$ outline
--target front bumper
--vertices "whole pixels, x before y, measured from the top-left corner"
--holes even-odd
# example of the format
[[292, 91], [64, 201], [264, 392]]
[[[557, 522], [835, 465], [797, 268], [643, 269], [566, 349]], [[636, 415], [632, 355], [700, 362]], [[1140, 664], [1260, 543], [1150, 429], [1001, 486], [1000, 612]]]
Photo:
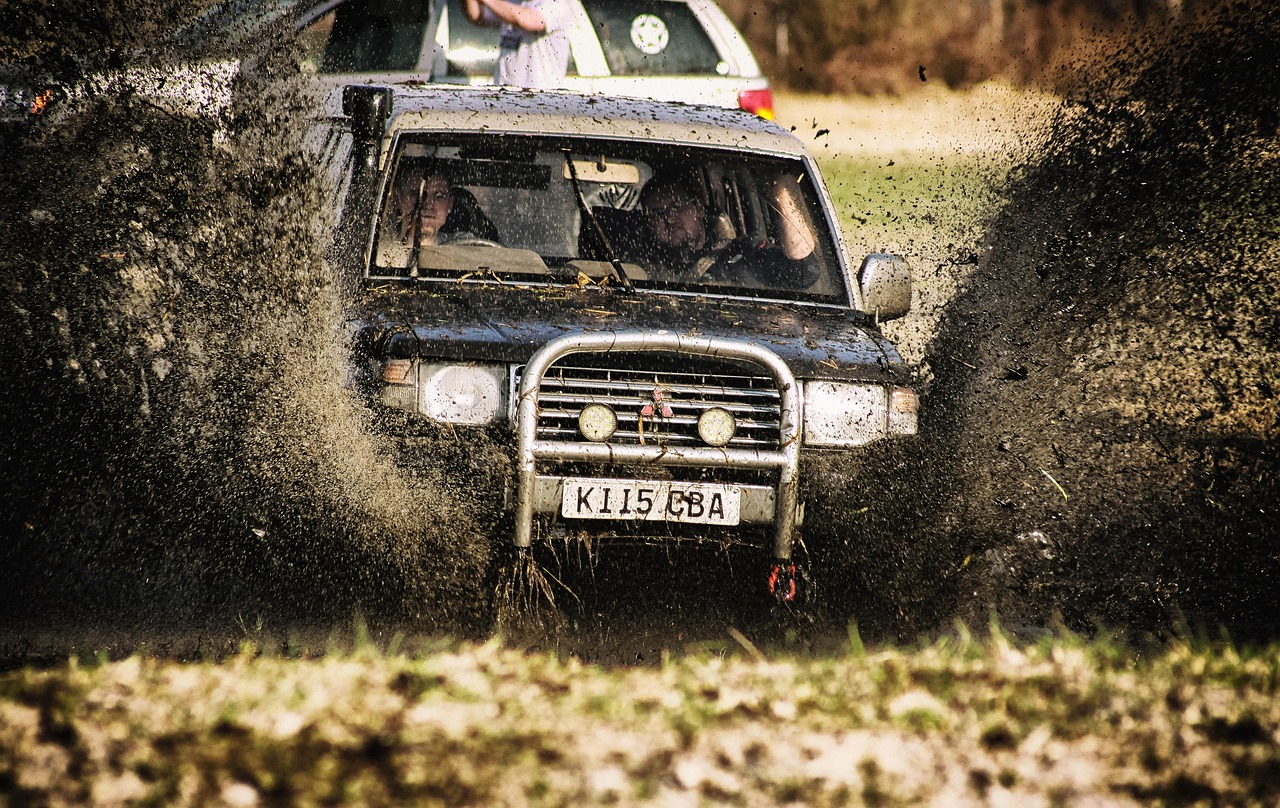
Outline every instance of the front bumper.
[[[516, 406], [516, 502], [514, 542], [518, 548], [531, 545], [535, 515], [557, 513], [564, 477], [538, 474], [538, 462], [646, 465], [758, 470], [777, 473], [773, 487], [742, 486], [743, 498], [742, 523], [772, 523], [774, 557], [788, 560], [792, 551], [797, 515], [801, 419], [800, 389], [786, 363], [770, 350], [744, 341], [653, 332], [602, 332], [564, 336], [550, 341], [532, 357], [523, 370]], [[678, 355], [744, 361], [764, 369], [772, 378], [779, 396], [779, 425], [777, 445], [763, 448], [742, 449], [695, 446], [642, 445], [539, 439], [538, 432], [540, 391], [546, 374], [555, 362], [572, 354], [613, 352], [639, 353], [664, 352]]]

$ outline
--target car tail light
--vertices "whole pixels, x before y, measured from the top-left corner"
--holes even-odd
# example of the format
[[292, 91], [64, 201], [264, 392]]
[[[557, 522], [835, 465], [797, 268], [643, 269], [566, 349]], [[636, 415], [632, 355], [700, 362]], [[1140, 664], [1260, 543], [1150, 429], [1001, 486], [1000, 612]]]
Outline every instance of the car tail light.
[[769, 121], [774, 119], [773, 99], [771, 89], [765, 88], [761, 89], [745, 90], [739, 93], [738, 98], [739, 108], [751, 112]]

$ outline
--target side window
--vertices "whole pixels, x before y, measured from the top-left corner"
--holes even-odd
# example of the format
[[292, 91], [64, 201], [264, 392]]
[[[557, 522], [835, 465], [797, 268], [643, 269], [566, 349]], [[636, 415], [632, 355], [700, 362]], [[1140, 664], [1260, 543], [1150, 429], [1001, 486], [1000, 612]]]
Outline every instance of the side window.
[[611, 73], [615, 75], [725, 75], [729, 67], [721, 58], [713, 43], [689, 7], [684, 3], [667, 0], [583, 0], [584, 7], [598, 36]]
[[350, 0], [312, 22], [300, 34], [304, 63], [316, 64], [320, 73], [350, 73], [416, 70], [429, 17], [430, 4], [422, 0]]
[[318, 121], [309, 127], [304, 139], [304, 147], [320, 167], [326, 193], [333, 209], [341, 211], [350, 185], [351, 175], [351, 158], [353, 138], [348, 128], [325, 121]]
[[314, 73], [319, 71], [324, 58], [326, 48], [332, 35], [333, 23], [336, 16], [336, 11], [329, 11], [313, 21], [300, 31], [296, 40], [298, 44], [299, 59], [304, 67]]

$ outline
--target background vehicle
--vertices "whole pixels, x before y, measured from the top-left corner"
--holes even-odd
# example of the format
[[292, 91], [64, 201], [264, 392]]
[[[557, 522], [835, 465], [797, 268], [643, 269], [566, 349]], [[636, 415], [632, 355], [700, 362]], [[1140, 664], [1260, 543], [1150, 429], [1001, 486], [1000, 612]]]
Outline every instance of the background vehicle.
[[[242, 73], [251, 72], [260, 39], [277, 25], [292, 25], [305, 62], [316, 71], [322, 92], [332, 89], [328, 111], [339, 114], [341, 88], [356, 81], [374, 84], [428, 83], [457, 85], [490, 84], [498, 52], [498, 29], [471, 25], [462, 11], [461, 0], [332, 0], [316, 6], [294, 0], [228, 0], [193, 19], [165, 40], [182, 58], [166, 58], [147, 68], [109, 69], [87, 63], [75, 70], [71, 83], [30, 64], [0, 65], [0, 127], [20, 126], [93, 97], [117, 94], [141, 95], [175, 114], [211, 118], [227, 114], [232, 104], [232, 82]], [[569, 0], [577, 5], [580, 23], [571, 37], [571, 59], [564, 88], [575, 92], [693, 102], [745, 109], [766, 118], [773, 118], [772, 92], [744, 39], [713, 0]]]
[[[581, 21], [571, 36], [571, 58], [564, 88], [579, 92], [703, 103], [745, 109], [771, 119], [773, 102], [770, 87], [742, 35], [713, 0], [574, 0]], [[472, 25], [463, 12], [461, 0], [347, 0], [319, 5], [301, 18], [301, 38], [317, 71], [344, 83], [356, 80], [386, 84], [407, 81], [459, 84], [491, 84], [498, 53], [498, 29]]]
[[[867, 256], [856, 273], [841, 244], [835, 214], [811, 156], [794, 136], [757, 116], [713, 107], [497, 89], [350, 87], [344, 96], [354, 146], [338, 259], [361, 277], [362, 292], [350, 311], [358, 379], [390, 430], [416, 435], [445, 434], [431, 462], [462, 445], [465, 464], [488, 472], [474, 492], [480, 503], [508, 515], [512, 545], [523, 549], [548, 540], [694, 541], [754, 548], [768, 563], [768, 588], [783, 601], [795, 598], [803, 569], [795, 555], [804, 508], [801, 487], [820, 491], [821, 481], [802, 480], [802, 457], [835, 453], [854, 465], [867, 448], [915, 433], [918, 401], [908, 368], [877, 325], [909, 309], [911, 289], [905, 262], [893, 256]], [[814, 248], [804, 261], [767, 265], [732, 256], [703, 276], [683, 275], [646, 255], [641, 190], [650, 177], [675, 165], [697, 168], [703, 203], [725, 235], [766, 253], [796, 221], [808, 228]], [[452, 186], [452, 207], [436, 243], [427, 243], [400, 224], [421, 209], [425, 177], [442, 175]], [[795, 207], [779, 203], [779, 181], [794, 189]]]

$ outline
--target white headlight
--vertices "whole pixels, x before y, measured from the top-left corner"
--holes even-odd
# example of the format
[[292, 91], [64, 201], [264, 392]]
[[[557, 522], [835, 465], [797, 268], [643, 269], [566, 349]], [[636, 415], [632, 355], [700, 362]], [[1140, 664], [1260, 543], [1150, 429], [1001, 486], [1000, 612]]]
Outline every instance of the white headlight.
[[804, 418], [803, 441], [806, 445], [818, 447], [852, 447], [866, 444], [887, 436], [888, 396], [885, 388], [878, 385], [820, 381], [810, 381], [804, 383]]
[[437, 421], [465, 425], [483, 425], [495, 422], [505, 410], [505, 387], [508, 372], [506, 366], [434, 364], [421, 366], [419, 378], [419, 410], [427, 417]]

